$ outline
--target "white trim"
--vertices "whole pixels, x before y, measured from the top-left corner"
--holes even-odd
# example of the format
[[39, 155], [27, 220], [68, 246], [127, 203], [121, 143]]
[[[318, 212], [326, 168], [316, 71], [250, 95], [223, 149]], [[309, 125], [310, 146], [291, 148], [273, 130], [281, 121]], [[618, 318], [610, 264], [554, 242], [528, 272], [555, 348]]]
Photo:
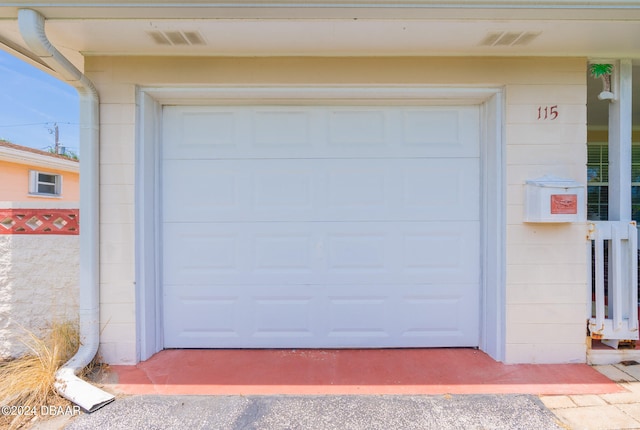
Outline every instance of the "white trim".
[[319, 86], [302, 87], [280, 86], [259, 87], [255, 86], [227, 86], [202, 88], [192, 87], [149, 87], [144, 89], [145, 93], [164, 104], [200, 105], [207, 104], [285, 104], [291, 102], [310, 104], [317, 104], [318, 100], [339, 104], [343, 103], [352, 105], [360, 102], [368, 104], [377, 99], [386, 103], [440, 105], [455, 104], [460, 102], [481, 104], [497, 92], [499, 87], [443, 87], [417, 86], [409, 88], [402, 86], [388, 86], [384, 87], [372, 85], [364, 86]]
[[481, 213], [482, 219], [481, 232], [482, 260], [481, 264], [483, 287], [482, 305], [481, 309], [482, 321], [480, 348], [499, 361], [505, 361], [506, 335], [506, 203], [505, 154], [504, 118], [505, 112], [504, 93], [498, 91], [482, 105], [483, 149], [481, 155], [483, 176]]
[[44, 202], [42, 201], [27, 201], [29, 202], [21, 201], [0, 201], [0, 209], [49, 209], [54, 210], [63, 209], [61, 210], [70, 209], [79, 209], [79, 201], [56, 201], [56, 198], [51, 201]]
[[17, 149], [0, 146], [0, 161], [22, 164], [27, 164], [35, 167], [73, 172], [79, 172], [80, 168], [78, 161], [67, 160]]
[[[604, 0], [587, 2], [583, 0], [538, 0], [534, 2], [514, 0], [418, 0], [399, 2], [378, 1], [372, 0], [353, 0], [346, 2], [330, 0], [301, 3], [294, 0], [288, 0], [268, 2], [257, 2], [248, 0], [232, 2], [228, 1], [212, 2], [199, 1], [179, 2], [160, 2], [156, 0], [138, 0], [132, 1], [79, 3], [72, 0], [52, 2], [46, 6], [51, 7], [65, 7], [106, 8], [110, 9], [121, 8], [195, 8], [314, 8], [322, 7], [345, 8], [446, 8], [475, 9], [479, 8], [532, 9], [550, 9], [569, 8], [592, 9], [633, 9], [638, 7], [638, 0]], [[4, 3], [4, 7], [28, 7], [29, 2]], [[36, 5], [40, 2], [30, 2]]]
[[[29, 172], [29, 196], [38, 197], [61, 198], [63, 191], [63, 175], [59, 173], [46, 172], [44, 171], [31, 169]], [[40, 174], [52, 176], [55, 178], [53, 185], [54, 187], [54, 193], [43, 193], [38, 191], [39, 183], [40, 185], [39, 176]]]
[[160, 185], [157, 144], [160, 137], [159, 127], [162, 110], [160, 103], [145, 92], [137, 89], [137, 111], [136, 174], [135, 201], [136, 212], [135, 221], [136, 284], [137, 342], [136, 360], [145, 361], [162, 348], [161, 304], [159, 276], [159, 242], [160, 210], [158, 200]]
[[364, 104], [378, 103], [461, 104], [481, 104], [483, 117], [481, 138], [482, 156], [482, 271], [481, 282], [482, 294], [480, 332], [480, 348], [497, 360], [505, 360], [505, 235], [506, 223], [505, 204], [506, 200], [503, 123], [504, 109], [503, 92], [501, 88], [408, 86], [343, 86], [319, 86], [297, 87], [270, 86], [266, 87], [223, 87], [189, 88], [165, 87], [141, 88], [138, 92], [138, 128], [136, 162], [136, 251], [138, 267], [136, 275], [138, 336], [140, 345], [139, 358], [143, 360], [163, 349], [161, 311], [160, 255], [162, 244], [159, 235], [161, 218], [158, 191], [161, 186], [158, 163], [161, 137], [158, 131], [161, 121], [162, 105], [215, 104], [229, 103], [254, 104], [266, 104], [290, 102], [316, 104], [320, 101], [333, 103], [343, 100], [352, 104], [359, 101]]
[[61, 199], [62, 197], [61, 195], [47, 194], [29, 193], [28, 192], [27, 197], [36, 198], [55, 199]]

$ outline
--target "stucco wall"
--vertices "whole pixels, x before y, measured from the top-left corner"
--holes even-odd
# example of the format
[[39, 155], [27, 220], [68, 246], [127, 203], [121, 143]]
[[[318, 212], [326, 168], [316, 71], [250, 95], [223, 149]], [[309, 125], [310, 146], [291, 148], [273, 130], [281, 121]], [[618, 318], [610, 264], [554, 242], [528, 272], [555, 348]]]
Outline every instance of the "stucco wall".
[[[525, 180], [548, 174], [571, 178], [586, 183], [586, 60], [570, 58], [227, 58], [155, 57], [131, 58], [115, 57], [87, 57], [85, 65], [87, 74], [96, 84], [101, 95], [101, 279], [102, 357], [110, 363], [132, 363], [136, 361], [134, 223], [134, 193], [136, 118], [136, 86], [207, 85], [392, 85], [499, 86], [504, 88], [506, 97], [505, 137], [506, 143], [505, 161], [506, 215], [506, 362], [585, 362], [586, 259], [585, 225], [528, 225], [523, 223], [523, 185]], [[538, 120], [538, 107], [557, 106], [559, 114], [555, 120]]]
[[24, 336], [23, 328], [38, 334], [50, 327], [51, 321], [77, 320], [78, 279], [79, 273], [79, 236], [41, 235], [0, 235], [0, 359], [18, 356], [26, 351], [24, 345], [19, 339]]

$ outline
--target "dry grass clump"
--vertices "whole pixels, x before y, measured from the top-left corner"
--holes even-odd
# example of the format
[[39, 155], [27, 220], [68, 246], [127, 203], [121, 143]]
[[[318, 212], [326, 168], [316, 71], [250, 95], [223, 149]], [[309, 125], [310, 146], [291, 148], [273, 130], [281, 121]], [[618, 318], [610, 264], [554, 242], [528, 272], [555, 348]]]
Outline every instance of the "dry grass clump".
[[[33, 419], [40, 411], [42, 406], [64, 406], [70, 404], [67, 400], [57, 395], [54, 389], [55, 374], [58, 369], [75, 354], [79, 346], [79, 335], [76, 322], [54, 322], [47, 337], [41, 339], [33, 333], [25, 329], [23, 342], [29, 351], [25, 356], [0, 364], [0, 406], [14, 406], [22, 408], [9, 415], [0, 414], [0, 428], [18, 429]], [[18, 413], [26, 410], [30, 411], [27, 413]]]

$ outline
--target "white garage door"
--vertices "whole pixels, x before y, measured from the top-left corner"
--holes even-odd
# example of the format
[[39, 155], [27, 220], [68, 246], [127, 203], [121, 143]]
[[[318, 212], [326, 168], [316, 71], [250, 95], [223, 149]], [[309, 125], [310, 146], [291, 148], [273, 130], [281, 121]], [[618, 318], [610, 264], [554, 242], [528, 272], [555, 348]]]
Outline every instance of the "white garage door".
[[162, 164], [163, 318], [165, 347], [223, 348], [228, 347], [408, 347], [477, 346], [479, 334], [479, 110], [477, 106], [298, 106], [186, 107], [164, 107]]

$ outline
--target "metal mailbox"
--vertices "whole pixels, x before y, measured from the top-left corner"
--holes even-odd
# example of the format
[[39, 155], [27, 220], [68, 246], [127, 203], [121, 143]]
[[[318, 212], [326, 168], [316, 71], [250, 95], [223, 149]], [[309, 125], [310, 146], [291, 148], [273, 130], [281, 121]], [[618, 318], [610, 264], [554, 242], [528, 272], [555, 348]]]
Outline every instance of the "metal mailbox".
[[585, 191], [583, 185], [573, 180], [547, 175], [536, 179], [527, 180], [525, 186], [525, 206], [524, 221], [531, 223], [565, 223], [585, 221]]

